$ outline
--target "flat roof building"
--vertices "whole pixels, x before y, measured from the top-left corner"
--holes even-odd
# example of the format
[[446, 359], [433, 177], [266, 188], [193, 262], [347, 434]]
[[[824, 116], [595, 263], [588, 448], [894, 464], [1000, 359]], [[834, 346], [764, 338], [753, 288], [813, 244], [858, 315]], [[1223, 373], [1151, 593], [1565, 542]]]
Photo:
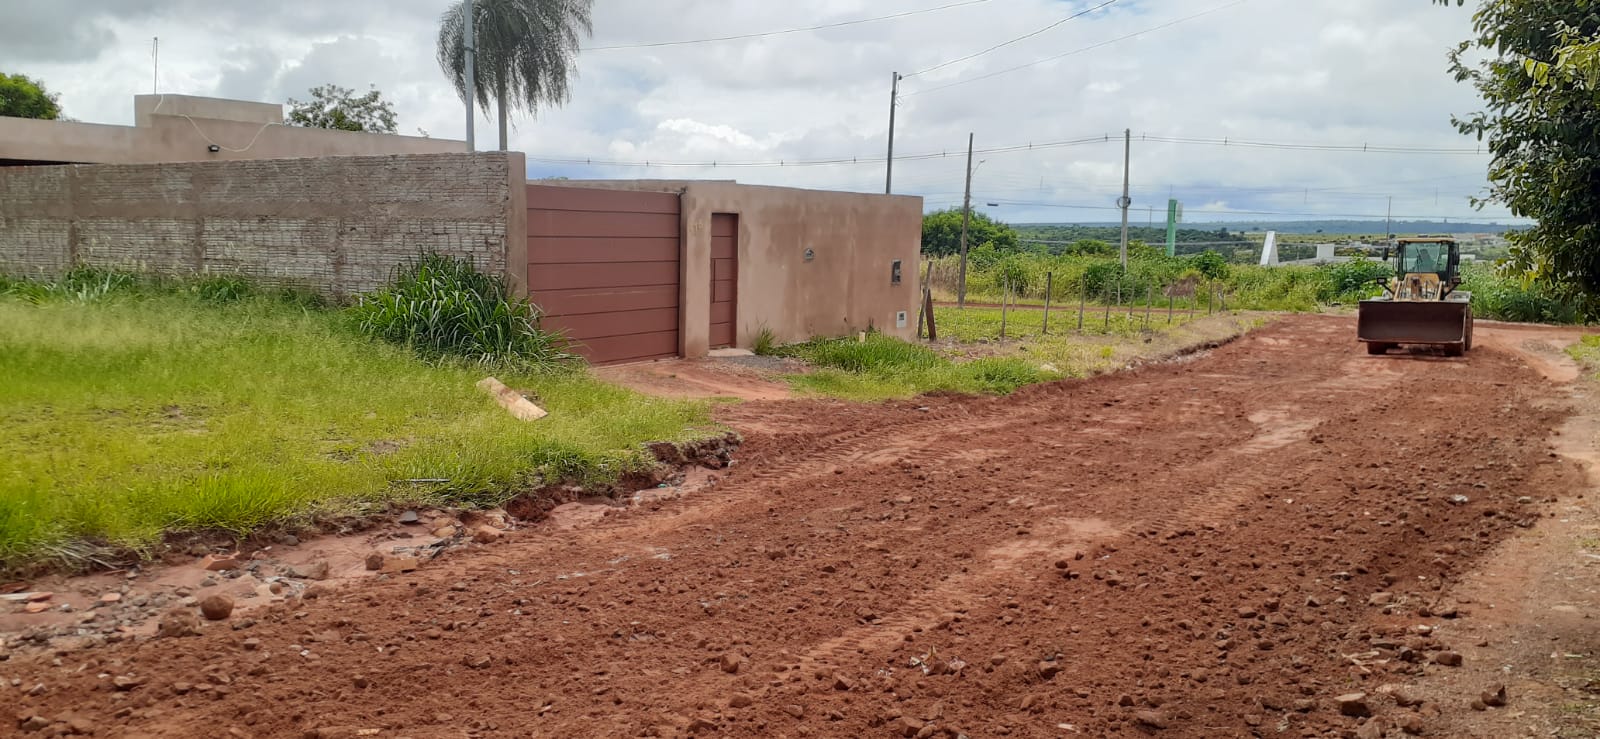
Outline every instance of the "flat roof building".
[[0, 166], [74, 163], [123, 164], [458, 152], [466, 150], [464, 141], [301, 127], [284, 123], [283, 105], [173, 94], [153, 94], [134, 97], [135, 126], [0, 117]]

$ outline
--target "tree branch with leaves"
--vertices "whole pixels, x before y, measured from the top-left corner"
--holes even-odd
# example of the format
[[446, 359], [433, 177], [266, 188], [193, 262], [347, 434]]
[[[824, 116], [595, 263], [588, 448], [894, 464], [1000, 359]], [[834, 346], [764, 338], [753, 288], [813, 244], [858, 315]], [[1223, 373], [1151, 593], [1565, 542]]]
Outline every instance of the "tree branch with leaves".
[[0, 116], [4, 116], [48, 120], [56, 120], [62, 116], [57, 94], [49, 93], [40, 82], [20, 74], [10, 74], [0, 73]]
[[1532, 282], [1541, 282], [1575, 304], [1589, 317], [1600, 317], [1600, 83], [1600, 1], [1485, 0], [1473, 16], [1474, 37], [1450, 52], [1449, 67], [1456, 80], [1474, 85], [1486, 105], [1483, 111], [1451, 119], [1459, 131], [1485, 141], [1492, 156], [1488, 169], [1489, 194], [1476, 203], [1496, 202], [1506, 205], [1514, 215], [1535, 220], [1534, 227], [1508, 234], [1512, 252], [1506, 268]]
[[287, 103], [292, 107], [288, 118], [290, 123], [297, 126], [361, 132], [394, 134], [397, 129], [396, 116], [391, 103], [383, 99], [380, 91], [373, 87], [367, 93], [357, 96], [351, 89], [330, 84], [311, 88], [309, 101], [298, 101], [291, 98]]

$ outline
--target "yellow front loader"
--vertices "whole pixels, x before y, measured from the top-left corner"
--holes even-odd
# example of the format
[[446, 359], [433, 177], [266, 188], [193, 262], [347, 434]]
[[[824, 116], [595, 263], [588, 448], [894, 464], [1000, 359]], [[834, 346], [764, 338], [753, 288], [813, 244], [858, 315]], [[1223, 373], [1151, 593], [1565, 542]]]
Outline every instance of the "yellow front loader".
[[1473, 322], [1469, 293], [1458, 290], [1460, 258], [1459, 247], [1453, 239], [1421, 237], [1398, 240], [1395, 255], [1395, 276], [1385, 284], [1386, 295], [1359, 302], [1357, 338], [1365, 343], [1369, 354], [1382, 354], [1400, 345], [1429, 345], [1442, 347], [1447, 355], [1459, 356], [1471, 349]]

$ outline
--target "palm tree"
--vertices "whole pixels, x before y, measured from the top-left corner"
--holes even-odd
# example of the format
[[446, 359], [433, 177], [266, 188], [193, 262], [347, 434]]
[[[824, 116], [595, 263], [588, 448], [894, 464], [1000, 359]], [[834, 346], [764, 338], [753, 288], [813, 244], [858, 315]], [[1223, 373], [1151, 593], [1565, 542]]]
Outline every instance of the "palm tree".
[[474, 76], [477, 101], [487, 109], [492, 93], [498, 110], [499, 150], [507, 150], [507, 122], [510, 108], [516, 107], [535, 115], [541, 105], [562, 105], [570, 99], [569, 79], [575, 77], [580, 35], [592, 35], [591, 12], [592, 0], [458, 0], [442, 15], [437, 52], [439, 63], [465, 102], [467, 95], [463, 35], [466, 7], [472, 7], [476, 51]]

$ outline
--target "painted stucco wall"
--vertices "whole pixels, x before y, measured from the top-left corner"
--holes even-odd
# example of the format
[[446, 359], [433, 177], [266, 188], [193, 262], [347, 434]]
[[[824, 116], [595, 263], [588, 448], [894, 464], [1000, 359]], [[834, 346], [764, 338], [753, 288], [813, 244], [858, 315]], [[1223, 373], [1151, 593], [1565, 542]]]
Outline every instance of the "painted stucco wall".
[[[124, 126], [0, 117], [0, 160], [114, 164], [247, 160], [282, 158], [464, 152], [464, 141], [307, 128], [283, 125], [281, 105], [168, 95], [136, 97], [136, 126]], [[207, 150], [212, 143], [219, 147], [218, 153]]]
[[[921, 234], [922, 198], [718, 183], [689, 183], [682, 194], [684, 311], [682, 335], [685, 356], [703, 355], [709, 342], [711, 265], [710, 217], [716, 212], [739, 215], [735, 346], [749, 347], [761, 330], [770, 330], [781, 344], [819, 336], [841, 336], [872, 328], [905, 339], [914, 338], [918, 293], [916, 273]], [[902, 275], [899, 285], [891, 284], [892, 261], [901, 260]], [[897, 326], [898, 312], [906, 312], [906, 326]]]

